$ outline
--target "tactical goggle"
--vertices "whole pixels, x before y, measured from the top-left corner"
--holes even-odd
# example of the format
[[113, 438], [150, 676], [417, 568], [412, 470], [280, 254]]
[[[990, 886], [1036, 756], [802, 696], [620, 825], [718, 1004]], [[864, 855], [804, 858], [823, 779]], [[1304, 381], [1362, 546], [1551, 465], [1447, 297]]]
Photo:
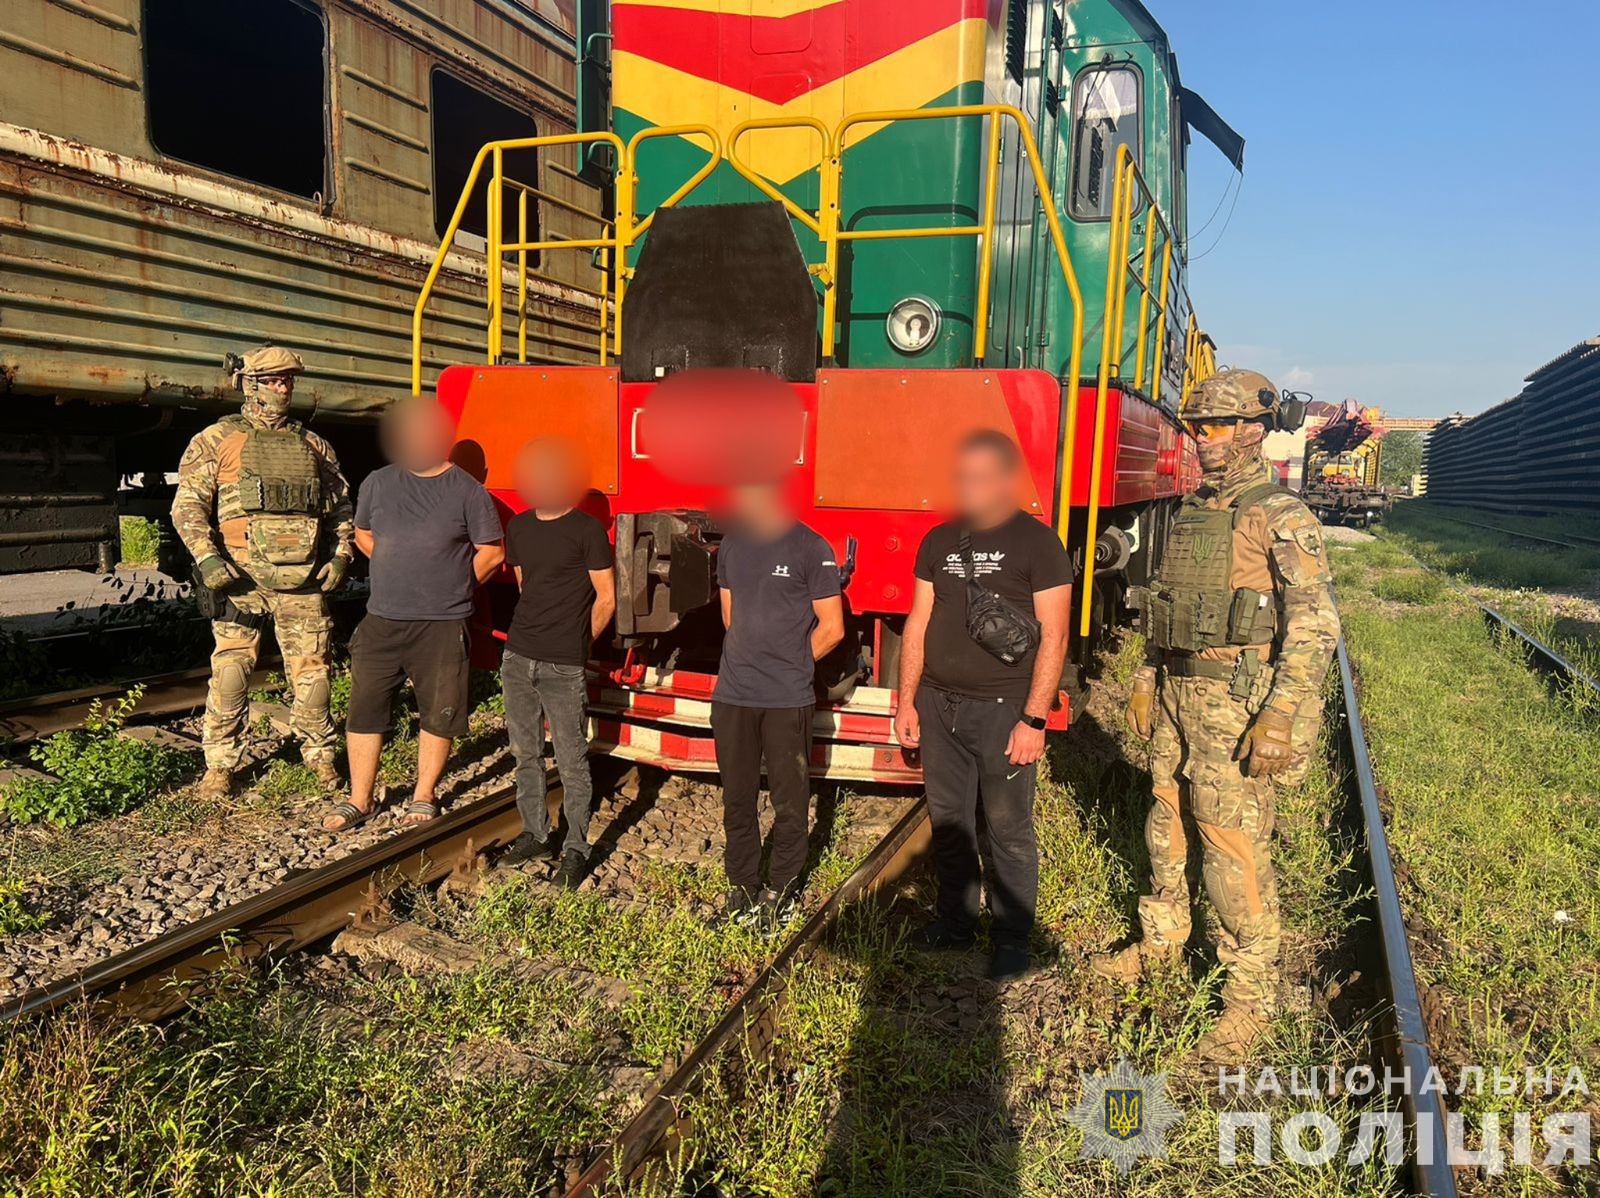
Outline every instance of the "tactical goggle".
[[294, 386], [294, 379], [292, 375], [282, 374], [284, 375], [271, 375], [257, 376], [255, 381], [259, 385], [273, 389], [292, 390]]
[[1185, 419], [1183, 422], [1187, 430], [1198, 439], [1206, 439], [1212, 432], [1238, 423], [1238, 418], [1198, 418], [1196, 419]]

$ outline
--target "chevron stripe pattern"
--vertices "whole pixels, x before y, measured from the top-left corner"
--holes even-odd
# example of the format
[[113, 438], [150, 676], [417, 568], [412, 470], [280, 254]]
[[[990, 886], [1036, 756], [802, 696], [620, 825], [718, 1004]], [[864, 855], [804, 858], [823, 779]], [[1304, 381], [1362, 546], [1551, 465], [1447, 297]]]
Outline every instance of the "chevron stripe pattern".
[[[982, 81], [987, 40], [986, 0], [629, 0], [613, 4], [614, 104], [652, 126], [711, 123], [725, 139], [738, 123], [755, 118], [813, 116], [831, 127], [849, 112], [921, 108], [964, 84]], [[816, 136], [802, 131], [764, 131], [752, 134], [744, 145], [748, 162], [780, 185], [816, 166], [818, 151]], [[851, 132], [853, 146], [877, 130], [865, 126]]]

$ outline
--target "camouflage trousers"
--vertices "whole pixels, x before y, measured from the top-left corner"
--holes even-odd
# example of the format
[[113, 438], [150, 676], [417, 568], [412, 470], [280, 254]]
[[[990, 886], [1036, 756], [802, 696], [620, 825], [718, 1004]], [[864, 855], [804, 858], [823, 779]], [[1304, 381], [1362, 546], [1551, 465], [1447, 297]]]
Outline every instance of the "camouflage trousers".
[[1186, 871], [1190, 846], [1185, 821], [1192, 820], [1200, 842], [1205, 889], [1220, 923], [1218, 956], [1229, 972], [1223, 990], [1225, 1002], [1269, 1013], [1274, 1004], [1281, 933], [1276, 881], [1270, 855], [1276, 786], [1270, 778], [1250, 778], [1233, 755], [1252, 718], [1255, 706], [1233, 696], [1226, 679], [1163, 678], [1154, 715], [1151, 764], [1153, 800], [1145, 828], [1152, 868], [1154, 893], [1138, 901], [1143, 935], [1149, 945], [1183, 945], [1191, 930], [1191, 899]]
[[230, 596], [235, 607], [247, 616], [261, 617], [259, 627], [220, 618], [212, 621], [214, 647], [203, 730], [204, 753], [207, 767], [236, 770], [242, 758], [249, 707], [248, 679], [258, 659], [263, 627], [270, 616], [293, 695], [291, 723], [300, 740], [302, 758], [308, 763], [334, 760], [336, 740], [329, 709], [329, 655], [332, 625], [322, 593], [276, 592], [258, 589]]

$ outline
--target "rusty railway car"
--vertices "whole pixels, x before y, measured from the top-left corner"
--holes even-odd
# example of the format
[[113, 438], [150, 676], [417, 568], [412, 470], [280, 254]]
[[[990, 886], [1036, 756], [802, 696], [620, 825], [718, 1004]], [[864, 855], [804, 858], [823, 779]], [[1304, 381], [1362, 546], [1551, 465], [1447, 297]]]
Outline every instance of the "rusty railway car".
[[[118, 513], [163, 514], [171, 498], [166, 481], [188, 436], [234, 402], [225, 356], [270, 341], [297, 349], [309, 365], [295, 404], [339, 449], [354, 477], [371, 463], [370, 417], [410, 389], [413, 305], [481, 143], [572, 131], [579, 58], [571, 0], [11, 0], [0, 8], [0, 572], [112, 564], [118, 552]], [[550, 255], [527, 272], [527, 356], [556, 365], [590, 360], [599, 303], [590, 269], [572, 255]], [[506, 234], [578, 239], [595, 234], [607, 184], [565, 151], [514, 154], [528, 192], [505, 212]], [[433, 369], [482, 354], [486, 227], [480, 210], [455, 233], [422, 330], [423, 360]]]

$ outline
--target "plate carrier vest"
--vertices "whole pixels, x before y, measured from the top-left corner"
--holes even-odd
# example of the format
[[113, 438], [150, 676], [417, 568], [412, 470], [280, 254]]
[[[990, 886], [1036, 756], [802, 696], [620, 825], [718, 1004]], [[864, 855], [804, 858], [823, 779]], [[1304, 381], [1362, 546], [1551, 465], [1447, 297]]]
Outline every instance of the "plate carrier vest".
[[1232, 588], [1234, 534], [1245, 513], [1282, 488], [1270, 483], [1245, 489], [1231, 508], [1212, 509], [1184, 502], [1170, 529], [1162, 559], [1150, 587], [1130, 590], [1130, 605], [1141, 613], [1140, 628], [1148, 643], [1161, 650], [1190, 653], [1228, 646], [1259, 646], [1271, 643], [1277, 635], [1278, 615], [1274, 595], [1247, 588]]
[[316, 568], [323, 510], [319, 465], [298, 423], [275, 429], [260, 428], [241, 416], [229, 416], [222, 422], [247, 433], [241, 451], [238, 479], [219, 486], [217, 502], [218, 521], [243, 518], [247, 521], [245, 561], [240, 562], [262, 588], [278, 591], [294, 590], [307, 584]]

